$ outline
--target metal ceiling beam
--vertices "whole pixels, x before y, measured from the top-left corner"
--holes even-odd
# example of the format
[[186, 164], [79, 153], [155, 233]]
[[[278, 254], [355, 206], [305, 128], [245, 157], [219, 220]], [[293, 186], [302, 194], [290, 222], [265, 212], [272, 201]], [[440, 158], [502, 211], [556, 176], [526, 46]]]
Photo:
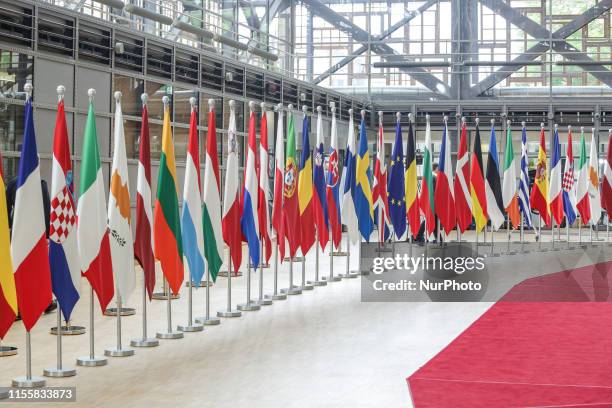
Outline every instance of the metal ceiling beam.
[[[553, 34], [553, 49], [557, 48], [559, 53], [567, 47], [556, 45], [565, 43], [557, 40], [564, 40], [572, 34], [607, 11], [612, 7], [612, 0], [603, 0], [598, 3], [557, 30]], [[496, 2], [492, 0], [481, 0], [482, 3], [488, 7], [487, 3], [494, 5], [492, 9], [499, 13], [500, 15], [527, 32], [527, 29], [543, 34], [542, 30], [546, 30], [546, 34], [541, 37], [537, 34], [536, 38], [543, 38], [550, 35], [548, 30], [534, 22], [529, 23], [527, 17], [518, 17], [516, 11], [511, 11], [506, 7], [500, 6], [500, 2]], [[470, 90], [470, 96], [475, 97], [481, 94], [506, 78], [522, 67], [514, 65], [512, 66], [504, 66], [497, 72], [490, 75], [475, 85]], [[550, 46], [547, 41], [540, 41], [522, 54], [512, 60], [515, 63], [525, 61], [532, 61], [548, 50]], [[563, 55], [569, 58], [582, 58], [576, 54], [566, 52]], [[533, 27], [534, 24], [539, 26], [539, 28]]]
[[[406, 13], [403, 19], [400, 20], [388, 28], [389, 29], [380, 35], [372, 38], [372, 42], [379, 42], [384, 40], [400, 28], [407, 24], [416, 17], [420, 15], [425, 11], [438, 2], [440, 0], [429, 0], [415, 11]], [[316, 78], [314, 79], [314, 83], [318, 84], [329, 77], [340, 69], [348, 64], [362, 54], [367, 51], [368, 47], [367, 45], [363, 45], [352, 53], [352, 54], [345, 57]]]
[[[289, 0], [271, 0], [269, 4], [264, 15], [260, 20], [259, 33], [266, 33], [267, 36], [268, 28], [268, 22], [271, 22], [277, 14], [287, 8], [290, 4]], [[249, 39], [247, 46], [250, 48], [258, 48], [267, 51], [267, 47], [261, 47], [261, 40], [259, 34]], [[251, 5], [255, 4], [251, 2]]]
[[[348, 33], [355, 40], [362, 43], [367, 43], [369, 40], [369, 33], [346, 18], [325, 5], [318, 0], [301, 0], [304, 5], [313, 13], [329, 23], [341, 31]], [[429, 89], [447, 98], [451, 97], [451, 90], [449, 86], [424, 69], [415, 67], [410, 69], [410, 76], [422, 84]], [[373, 52], [380, 55], [386, 60], [390, 62], [399, 62], [404, 60], [403, 56], [396, 53], [395, 50], [388, 45], [383, 43], [374, 43], [369, 47]]]

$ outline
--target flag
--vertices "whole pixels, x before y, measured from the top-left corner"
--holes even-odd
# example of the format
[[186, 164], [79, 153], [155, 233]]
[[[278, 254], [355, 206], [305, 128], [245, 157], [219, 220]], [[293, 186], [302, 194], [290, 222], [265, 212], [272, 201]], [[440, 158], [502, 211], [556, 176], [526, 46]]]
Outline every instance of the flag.
[[[242, 259], [242, 238], [240, 221], [241, 217], [241, 209], [238, 197], [238, 181], [239, 181], [237, 152], [239, 148], [236, 136], [235, 101], [230, 101], [230, 114], [228, 128], [228, 155], [226, 163], [226, 174], [223, 204], [222, 232], [225, 243], [228, 245], [235, 273], [240, 267]], [[231, 271], [231, 265], [228, 265], [228, 271]]]
[[490, 141], [489, 145], [485, 184], [485, 188], [487, 204], [487, 212], [493, 229], [498, 230], [504, 221], [504, 217], [503, 213], [504, 207], [503, 203], [500, 179], [498, 158], [496, 142], [495, 130], [493, 121], [492, 121]]
[[223, 237], [221, 217], [220, 184], [219, 167], [217, 153], [216, 125], [215, 121], [214, 99], [209, 99], [208, 126], [206, 148], [206, 156], [203, 187], [203, 207], [202, 211], [204, 243], [204, 250], [209, 274], [213, 281], [215, 281], [222, 264], [223, 246], [222, 236]]
[[562, 188], [561, 162], [560, 151], [560, 146], [558, 132], [558, 128], [555, 124], [553, 147], [550, 178], [549, 191], [550, 209], [553, 217], [557, 224], [560, 225], [563, 219], [564, 214]]
[[434, 188], [432, 168], [432, 157], [431, 134], [431, 129], [428, 115], [427, 119], [425, 148], [423, 162], [423, 175], [421, 183], [421, 190], [419, 200], [419, 206], [421, 211], [425, 218], [426, 228], [426, 236], [429, 237], [433, 232], [435, 228], [434, 205]]
[[583, 128], [581, 128], [580, 156], [577, 170], [578, 174], [576, 186], [577, 205], [577, 209], [580, 215], [582, 224], [586, 224], [591, 220], [590, 207], [590, 201], [588, 191], [590, 182], [589, 181], [589, 174], [586, 151], [586, 146]]
[[527, 138], [527, 134], [525, 125], [523, 121], [522, 127], [521, 150], [521, 163], [519, 187], [519, 206], [525, 222], [528, 228], [532, 228], [531, 215], [531, 207], [529, 193], [529, 183], [530, 181], [528, 173], [528, 161]]
[[274, 234], [282, 262], [285, 256], [285, 236], [284, 229], [283, 206], [284, 184], [284, 169], [285, 165], [284, 152], [284, 137], [283, 110], [279, 108], [278, 112], [277, 131], [274, 151], [275, 157], [274, 190], [272, 214], [272, 225]]
[[328, 211], [329, 223], [331, 230], [331, 238], [335, 247], [338, 248], [340, 245], [342, 233], [341, 226], [340, 199], [340, 182], [339, 155], [338, 148], [337, 127], [335, 113], [335, 107], [332, 107], [332, 113], [330, 137], [330, 148], [328, 162], [328, 167], [326, 185], [326, 198]]
[[[291, 111], [288, 116], [288, 124], [284, 176], [282, 221], [283, 225], [283, 234], [289, 244], [289, 254], [291, 258], [295, 257], [296, 252], [300, 245], [301, 241], [300, 221], [298, 195], [298, 174], [296, 150], [295, 146], [296, 140], [294, 121], [294, 115]], [[280, 253], [284, 253], [284, 242], [281, 248], [283, 248]]]
[[[70, 154], [70, 150], [63, 97], [58, 104], [54, 136], [52, 163], [51, 203], [49, 237], [49, 259], [53, 292], [66, 321], [69, 320], [73, 309], [80, 296], [81, 270], [78, 250], [77, 233], [76, 207], [74, 195], [74, 176]], [[0, 181], [0, 200], [3, 200], [4, 191]], [[0, 210], [0, 219], [3, 217]]]
[[596, 225], [601, 217], [602, 208], [599, 188], [598, 159], [598, 154], [597, 141], [595, 135], [595, 129], [592, 130], [592, 135], [588, 168], [589, 181], [588, 186], [588, 190], [590, 205], [591, 225]]
[[24, 133], [19, 165], [12, 230], [11, 254], [14, 265], [14, 277], [17, 296], [18, 309], [27, 332], [29, 332], [52, 300], [52, 290], [48, 248], [46, 233], [45, 218], [41, 188], [40, 167], [34, 130], [33, 115], [31, 100], [27, 99], [25, 107], [25, 120]]
[[563, 175], [562, 184], [563, 206], [566, 218], [569, 225], [573, 224], [576, 218], [576, 196], [574, 174], [573, 151], [573, 143], [572, 139], [571, 126], [568, 126], [568, 141], [566, 155], [565, 170]]
[[355, 157], [356, 147], [352, 109], [349, 109], [349, 120], [347, 144], [345, 154], [344, 167], [341, 180], [342, 201], [341, 206], [341, 216], [342, 224], [347, 227], [347, 235], [350, 241], [354, 243], [359, 242], [359, 235], [358, 220], [356, 211], [354, 198], [356, 181], [356, 159]]
[[506, 136], [506, 143], [502, 192], [503, 205], [508, 216], [509, 222], [511, 222], [513, 227], [516, 228], [520, 226], [520, 211], [518, 201], [518, 196], [516, 182], [516, 168], [515, 164], [510, 121], [508, 121]]
[[612, 133], [610, 133], [609, 136], [607, 156], [604, 166], [604, 171], [602, 183], [601, 196], [602, 205], [603, 209], [607, 212], [609, 220], [612, 213]]
[[114, 295], [113, 269], [111, 257], [104, 183], [100, 159], [95, 117], [92, 100], [90, 100], [83, 144], [80, 177], [80, 196], [77, 206], [77, 235], [82, 274], [87, 278], [99, 301], [103, 313]]
[[452, 172], [451, 149], [450, 136], [448, 130], [446, 118], [444, 124], [439, 162], [439, 169], [436, 180], [436, 186], [434, 190], [434, 198], [435, 212], [439, 219], [440, 223], [446, 234], [449, 234], [455, 226], [456, 222], [455, 206], [454, 201], [454, 193], [453, 189], [454, 183]]
[[313, 199], [313, 183], [312, 160], [312, 155], [309, 143], [309, 122], [306, 113], [304, 113], [302, 132], [302, 148], [299, 171], [298, 192], [299, 211], [301, 238], [301, 252], [305, 255], [313, 245], [315, 239], [314, 234], [314, 223], [312, 197]]
[[470, 192], [472, 204], [472, 211], [476, 226], [476, 233], [480, 232], [486, 226], [488, 217], [487, 206], [482, 158], [481, 141], [479, 129], [479, 120], [477, 117], [476, 122], [476, 126], [471, 163], [470, 176]]
[[548, 194], [549, 186], [547, 167], [547, 157], [545, 143], [545, 139], [544, 124], [541, 125], [540, 139], [540, 143], [536, 168], [535, 181], [532, 187], [530, 199], [532, 209], [536, 209], [547, 226], [551, 226], [551, 220]]
[[164, 109], [162, 133], [162, 150], [160, 160], [157, 187], [157, 192], [154, 213], [154, 248], [155, 258], [160, 261], [163, 274], [174, 294], [178, 294], [184, 276], [182, 239], [180, 227], [180, 219], [177, 194], [178, 194], [174, 149], [170, 120], [170, 108], [164, 100]]
[[6, 188], [3, 177], [3, 172], [2, 157], [0, 152], [0, 339], [3, 339], [14, 321], [18, 312], [18, 306], [14, 273], [11, 255], [10, 240], [10, 236], [8, 224], [8, 215], [6, 197]]
[[320, 108], [318, 109], [316, 126], [317, 138], [314, 154], [314, 186], [313, 191], [314, 195], [313, 202], [315, 221], [317, 228], [317, 239], [322, 250], [325, 248], [329, 239], [329, 231], [328, 214], [326, 198], [326, 189], [325, 174], [323, 166], [324, 162], [324, 152], [322, 116]]
[[264, 104], [262, 104], [262, 114], [260, 124], [260, 146], [259, 169], [258, 204], [258, 210], [259, 230], [262, 242], [264, 246], [264, 260], [267, 264], [271, 255], [270, 225], [269, 206], [270, 195], [269, 190], [269, 168], [268, 145], [267, 115]]
[[455, 208], [458, 228], [462, 233], [466, 230], [472, 222], [472, 203], [468, 183], [470, 179], [469, 170], [469, 157], [467, 147], [467, 127], [464, 119], [461, 129], [461, 135], [457, 157], [456, 172], [456, 176], [454, 180], [454, 190]]
[[370, 185], [371, 173], [369, 165], [370, 163], [369, 154], [365, 124], [365, 120], [362, 113], [360, 128], [359, 148], [356, 163], [356, 178], [354, 198], [355, 200], [355, 208], [358, 219], [359, 229], [363, 238], [368, 242], [373, 229], [374, 222], [374, 218], [372, 196]]
[[405, 199], [407, 211], [407, 216], [410, 229], [413, 238], [417, 237], [420, 229], [421, 220], [418, 195], [418, 183], [416, 157], [416, 146], [415, 137], [412, 124], [412, 118], [410, 118], [408, 132], [408, 136], [405, 160], [405, 186]]
[[256, 114], [251, 110], [250, 115], [248, 133], [248, 143], [247, 148], [246, 163], [244, 171], [243, 200], [242, 198], [241, 230], [247, 242], [249, 255], [253, 266], [256, 270], [259, 266], [260, 252], [259, 229], [259, 223], [257, 210], [258, 206], [258, 177], [256, 159], [256, 127], [255, 122]]
[[137, 181], [136, 212], [136, 227], [134, 243], [134, 255], [143, 270], [144, 278], [144, 283], [150, 300], [151, 299], [155, 283], [155, 262], [152, 241], [152, 203], [151, 180], [150, 143], [148, 120], [148, 111], [146, 103], [146, 94], [143, 94], [142, 120], [141, 127], [139, 145], [139, 157]]
[[[379, 236], [379, 242], [385, 242], [390, 232], [390, 220], [389, 215], [390, 213], [388, 201], [387, 184], [387, 172], [385, 160], [383, 136], [384, 132], [381, 116], [379, 125], [378, 134], [377, 155], [376, 153], [374, 176], [372, 190], [372, 196], [375, 218], [375, 222], [378, 226]], [[400, 202], [403, 202], [403, 193]], [[405, 214], [405, 204], [403, 213]], [[403, 167], [401, 172], [403, 176]], [[404, 220], [406, 216], [402, 215]]]
[[128, 171], [123, 121], [120, 99], [116, 93], [116, 104], [114, 126], [114, 147], [108, 208], [108, 220], [109, 224], [111, 257], [118, 294], [125, 301], [135, 286], [134, 261], [134, 252], [131, 225], [131, 213]]
[[194, 282], [197, 286], [202, 280], [204, 273], [204, 227], [202, 215], [202, 193], [201, 189], [199, 137], [197, 128], [198, 122], [198, 115], [194, 104], [191, 108], [189, 135], [185, 168], [183, 195], [183, 202], [181, 220], [181, 228], [183, 248], [184, 253], [190, 273], [190, 282]]
[[[390, 220], [392, 224], [396, 240], [403, 236], [406, 230], [406, 203], [404, 159], [403, 150], [402, 132], [399, 114], [397, 116], [395, 132], [395, 138], [392, 150], [392, 154], [389, 173], [388, 190], [388, 203]], [[382, 143], [382, 122], [379, 131], [379, 143]]]

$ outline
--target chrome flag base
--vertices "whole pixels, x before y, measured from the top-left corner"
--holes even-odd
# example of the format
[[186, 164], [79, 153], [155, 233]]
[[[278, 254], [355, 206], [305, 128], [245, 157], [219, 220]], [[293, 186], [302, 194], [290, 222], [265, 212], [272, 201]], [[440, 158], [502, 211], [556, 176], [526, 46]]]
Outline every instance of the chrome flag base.
[[252, 301], [249, 302], [244, 304], [239, 304], [237, 307], [238, 310], [243, 311], [257, 311], [261, 309], [261, 306]]
[[339, 276], [336, 275], [332, 277], [331, 276], [331, 280], [329, 276], [324, 276], [323, 279], [327, 282], [338, 282], [342, 280], [343, 279]]
[[[168, 296], [167, 292], [157, 292], [152, 294], [152, 299], [155, 300], [167, 300]], [[178, 294], [172, 294], [171, 296], [172, 300], [175, 300], [180, 298], [180, 295]]]
[[[81, 335], [86, 333], [86, 328], [82, 326], [77, 326], [71, 325], [69, 326], [62, 326], [61, 329], [61, 334], [62, 336], [67, 335]], [[55, 327], [50, 328], [49, 332], [53, 335], [57, 335], [57, 326], [53, 326]]]
[[[227, 277], [228, 276], [228, 272], [226, 271], [220, 271], [217, 276], [223, 277]], [[238, 272], [232, 273], [232, 277], [239, 277], [243, 276], [243, 272], [239, 271]]]
[[273, 301], [281, 300], [285, 300], [287, 299], [287, 295], [282, 293], [278, 293], [278, 294], [265, 295], [264, 298], [266, 299], [270, 299]]
[[107, 365], [108, 361], [106, 358], [102, 357], [92, 357], [86, 356], [88, 357], [82, 357], [78, 358], [76, 362], [78, 366], [89, 367], [96, 367], [103, 366]]
[[261, 306], [268, 306], [273, 304], [273, 303], [272, 299], [262, 298], [264, 299], [254, 301], [255, 304]]
[[[134, 308], [122, 307], [121, 309], [120, 307], [120, 312], [121, 316], [128, 316], [135, 315], [136, 312]], [[114, 308], [107, 308], [104, 313], [104, 315], [109, 316], [116, 316], [117, 314], [117, 308], [112, 307]]]
[[17, 355], [18, 351], [17, 352], [18, 348], [13, 346], [0, 346], [0, 357], [5, 357]]
[[219, 318], [213, 317], [206, 318], [206, 317], [195, 318], [195, 322], [206, 326], [207, 325], [219, 325], [221, 321], [220, 320]]
[[12, 380], [12, 386], [18, 388], [37, 388], [44, 387], [46, 383], [45, 379], [41, 377], [35, 376], [29, 378], [24, 376], [22, 377], [18, 377]]
[[154, 347], [159, 346], [159, 342], [157, 339], [149, 338], [145, 338], [141, 339], [135, 339], [130, 341], [130, 345], [133, 347]]
[[106, 349], [104, 353], [106, 357], [124, 357], [133, 356], [135, 353], [135, 351], [131, 349], [119, 349], [116, 348], [112, 349]]
[[177, 330], [183, 332], [198, 332], [203, 331], [204, 327], [202, 325], [198, 324], [194, 324], [190, 325], [179, 325], [177, 326]]
[[159, 339], [179, 339], [184, 338], [184, 334], [181, 332], [170, 331], [168, 332], [158, 332], [155, 336]]
[[327, 281], [323, 280], [320, 280], [316, 281], [307, 281], [307, 284], [310, 285], [318, 287], [322, 286], [326, 286], [327, 285]]
[[9, 396], [9, 392], [7, 391], [0, 391], [0, 400], [5, 399], [7, 399]]
[[301, 285], [298, 287], [303, 291], [309, 291], [314, 289], [314, 286], [308, 283]]
[[[191, 286], [195, 288], [204, 288], [207, 286], [207, 282], [206, 281], [202, 281], [198, 283], [187, 281], [185, 283], [186, 288], [187, 287], [191, 287]], [[210, 285], [211, 287], [215, 284], [212, 282], [210, 282]]]
[[43, 375], [46, 377], [58, 378], [75, 376], [76, 374], [76, 369], [72, 368], [48, 368], [43, 370]]
[[358, 277], [359, 275], [355, 273], [351, 272], [347, 274], [339, 274], [338, 276], [344, 279], [353, 279]]
[[217, 316], [223, 318], [230, 318], [239, 317], [243, 314], [240, 311], [236, 310], [228, 310], [224, 311], [219, 311], [217, 312]]
[[302, 294], [302, 291], [300, 287], [295, 285], [290, 289], [286, 289], [288, 288], [281, 289], [281, 293], [285, 293], [289, 295], [298, 295]]

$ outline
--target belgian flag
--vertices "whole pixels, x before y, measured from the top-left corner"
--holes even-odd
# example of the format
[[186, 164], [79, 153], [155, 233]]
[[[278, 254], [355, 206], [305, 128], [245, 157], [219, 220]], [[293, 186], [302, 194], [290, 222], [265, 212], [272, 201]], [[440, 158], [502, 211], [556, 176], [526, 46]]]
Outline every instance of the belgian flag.
[[473, 150], [471, 161], [470, 182], [470, 192], [472, 200], [472, 210], [476, 225], [476, 232], [480, 232], [486, 225], [488, 216], [487, 213], [487, 206], [485, 189], [483, 165], [482, 158], [481, 141], [479, 129], [479, 120], [477, 117], [476, 122], [476, 127]]

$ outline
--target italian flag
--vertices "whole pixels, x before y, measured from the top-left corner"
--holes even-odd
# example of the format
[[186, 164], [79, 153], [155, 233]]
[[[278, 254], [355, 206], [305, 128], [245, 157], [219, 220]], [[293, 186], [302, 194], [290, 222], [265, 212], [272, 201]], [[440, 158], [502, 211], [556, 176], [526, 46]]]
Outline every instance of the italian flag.
[[423, 161], [423, 175], [421, 187], [421, 192], [419, 202], [421, 211], [425, 218], [427, 233], [428, 238], [432, 234], [435, 228], [434, 205], [434, 190], [432, 168], [431, 132], [429, 117], [427, 115], [426, 134], [425, 149]]
[[510, 124], [507, 125], [506, 146], [504, 166], [503, 184], [502, 191], [503, 205], [514, 228], [517, 228], [520, 224], [520, 215], [518, 203], [518, 196], [516, 182], [516, 170], [512, 140]]
[[160, 261], [163, 273], [173, 293], [178, 294], [184, 275], [182, 243], [177, 193], [176, 171], [174, 149], [170, 124], [170, 115], [166, 97], [164, 97], [164, 111], [162, 133], [162, 149], [159, 168], [157, 192], [154, 213], [154, 248], [155, 258]]

